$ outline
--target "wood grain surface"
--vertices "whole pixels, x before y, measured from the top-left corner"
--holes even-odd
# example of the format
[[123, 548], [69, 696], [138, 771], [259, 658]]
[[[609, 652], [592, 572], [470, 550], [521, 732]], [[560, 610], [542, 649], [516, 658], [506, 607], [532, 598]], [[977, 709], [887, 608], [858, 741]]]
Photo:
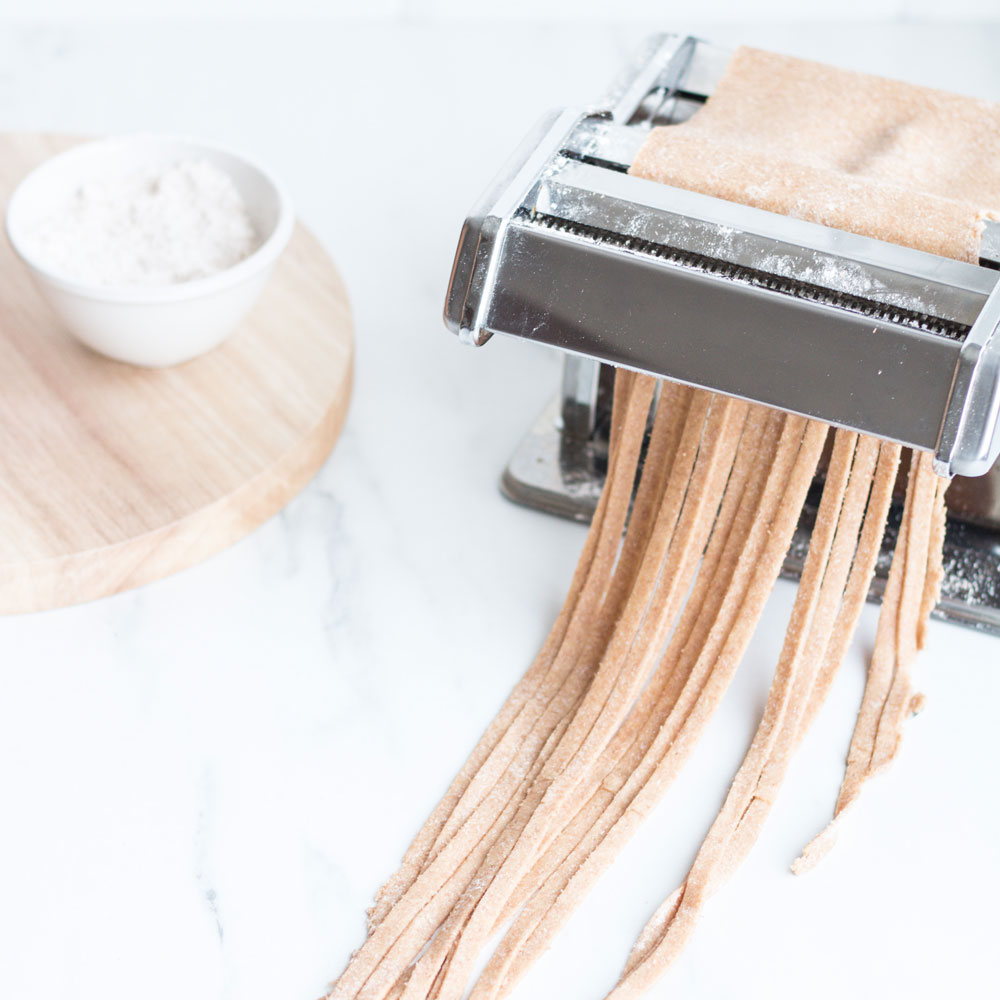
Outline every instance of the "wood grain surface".
[[[64, 332], [5, 239], [0, 242], [0, 607], [2, 613], [26, 612], [89, 600], [155, 580], [214, 554], [271, 517], [310, 480], [331, 451], [345, 419], [351, 390], [353, 347], [351, 318], [344, 287], [333, 265], [312, 234], [299, 225], [263, 294], [244, 323], [221, 347], [194, 361], [166, 370], [142, 370], [95, 355]], [[0, 189], [4, 205], [17, 182], [35, 164], [75, 142], [67, 137], [0, 134]]]

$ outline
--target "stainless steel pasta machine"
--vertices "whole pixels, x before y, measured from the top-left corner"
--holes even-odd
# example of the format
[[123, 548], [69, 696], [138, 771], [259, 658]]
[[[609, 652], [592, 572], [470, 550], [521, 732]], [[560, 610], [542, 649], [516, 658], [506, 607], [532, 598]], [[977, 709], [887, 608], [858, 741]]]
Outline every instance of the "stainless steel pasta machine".
[[[685, 121], [705, 102], [726, 67], [730, 52], [695, 38], [662, 34], [651, 39], [604, 99], [591, 109], [568, 109], [546, 115], [513, 155], [463, 225], [445, 304], [445, 323], [465, 341], [481, 346], [496, 332], [551, 345], [566, 352], [561, 390], [531, 428], [503, 475], [502, 488], [515, 501], [572, 518], [589, 520], [604, 478], [614, 366], [622, 366], [759, 402], [933, 452], [939, 473], [958, 477], [950, 491], [945, 584], [936, 616], [1000, 633], [1000, 223], [987, 223], [978, 267], [630, 176], [626, 173], [651, 126]], [[800, 573], [820, 488], [817, 483], [786, 562], [786, 575]], [[896, 509], [871, 597], [881, 594], [898, 522]]]

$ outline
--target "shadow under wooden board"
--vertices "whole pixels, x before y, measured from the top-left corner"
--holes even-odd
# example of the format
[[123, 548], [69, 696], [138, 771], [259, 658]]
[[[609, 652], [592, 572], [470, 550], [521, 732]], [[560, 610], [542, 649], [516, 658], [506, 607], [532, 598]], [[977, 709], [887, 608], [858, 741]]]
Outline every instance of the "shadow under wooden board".
[[[336, 442], [346, 415], [352, 384], [353, 338], [348, 301], [339, 274], [315, 238], [299, 224], [262, 295], [243, 325], [220, 347], [198, 359], [170, 369], [144, 370], [96, 356], [65, 333], [4, 238], [0, 247], [0, 613], [25, 612], [86, 601], [155, 580], [201, 560], [238, 540], [282, 508], [315, 475]], [[65, 136], [0, 134], [0, 194], [4, 207], [16, 183], [38, 162], [78, 141]]]

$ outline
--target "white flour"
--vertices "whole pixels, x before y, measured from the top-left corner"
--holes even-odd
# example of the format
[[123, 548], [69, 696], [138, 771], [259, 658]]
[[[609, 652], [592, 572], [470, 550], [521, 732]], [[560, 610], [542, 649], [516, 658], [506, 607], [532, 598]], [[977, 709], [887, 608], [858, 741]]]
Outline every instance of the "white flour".
[[58, 207], [25, 236], [28, 247], [44, 264], [70, 278], [105, 285], [163, 286], [205, 277], [227, 269], [250, 255], [260, 244], [243, 200], [229, 175], [205, 160], [187, 159], [164, 166], [145, 168], [111, 179], [90, 181], [80, 186], [69, 201]]

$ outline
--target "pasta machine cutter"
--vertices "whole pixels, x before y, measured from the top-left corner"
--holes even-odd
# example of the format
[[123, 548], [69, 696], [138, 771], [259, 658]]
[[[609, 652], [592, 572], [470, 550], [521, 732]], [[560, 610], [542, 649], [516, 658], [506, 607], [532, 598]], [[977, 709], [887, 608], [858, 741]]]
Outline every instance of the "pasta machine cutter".
[[[606, 459], [613, 368], [621, 366], [758, 402], [932, 452], [938, 473], [958, 477], [950, 491], [943, 594], [935, 615], [1000, 633], [1000, 223], [987, 223], [978, 267], [630, 176], [627, 171], [651, 126], [683, 122], [705, 102], [728, 63], [729, 51], [692, 37], [662, 35], [653, 37], [596, 107], [547, 114], [520, 146], [467, 219], [459, 241], [445, 304], [445, 323], [465, 341], [479, 345], [501, 332], [566, 351], [561, 391], [540, 416], [503, 474], [503, 490], [516, 501], [576, 519], [589, 520], [599, 493]], [[800, 573], [820, 490], [817, 483], [785, 565], [787, 576]], [[895, 510], [871, 596], [877, 600], [884, 585], [899, 513]]]

